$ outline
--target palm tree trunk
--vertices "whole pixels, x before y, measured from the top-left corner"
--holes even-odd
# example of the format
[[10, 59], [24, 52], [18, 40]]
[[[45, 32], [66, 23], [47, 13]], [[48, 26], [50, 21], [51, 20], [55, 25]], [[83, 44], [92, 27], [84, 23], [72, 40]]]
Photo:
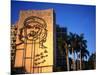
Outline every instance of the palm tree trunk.
[[66, 49], [66, 57], [67, 67], [67, 71], [69, 71], [69, 59], [68, 55], [69, 51], [68, 50], [68, 46]]
[[80, 51], [80, 71], [82, 68], [82, 62], [81, 53], [81, 49]]
[[66, 53], [66, 59], [67, 67], [67, 71], [69, 71], [69, 60], [68, 53], [69, 53], [67, 44], [66, 43], [65, 41], [65, 45]]
[[75, 59], [75, 51], [74, 53], [74, 70], [76, 70], [76, 66]]
[[80, 70], [80, 65], [79, 58], [81, 57], [78, 57], [78, 51], [77, 53], [77, 60], [76, 65], [77, 63], [76, 68], [76, 70]]
[[77, 57], [76, 60], [77, 58], [76, 65], [76, 70], [80, 69], [79, 68], [78, 61], [78, 52], [76, 52]]
[[73, 70], [76, 70], [75, 65], [75, 59], [74, 48], [72, 48], [72, 52], [73, 58]]

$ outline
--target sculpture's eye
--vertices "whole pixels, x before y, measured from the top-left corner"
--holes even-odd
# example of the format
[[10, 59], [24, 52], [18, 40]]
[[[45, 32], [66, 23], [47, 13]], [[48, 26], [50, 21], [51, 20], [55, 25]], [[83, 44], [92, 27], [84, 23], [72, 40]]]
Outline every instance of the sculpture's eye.
[[33, 28], [31, 26], [28, 25], [26, 26], [28, 29]]
[[38, 27], [35, 27], [35, 29], [38, 29]]

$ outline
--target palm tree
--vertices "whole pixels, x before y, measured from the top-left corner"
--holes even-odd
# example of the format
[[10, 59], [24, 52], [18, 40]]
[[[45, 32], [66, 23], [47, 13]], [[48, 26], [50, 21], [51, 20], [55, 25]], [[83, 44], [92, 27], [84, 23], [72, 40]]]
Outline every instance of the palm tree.
[[88, 69], [96, 69], [96, 52], [92, 53], [90, 57], [89, 56], [88, 65]]
[[67, 39], [64, 39], [64, 47], [66, 51], [66, 57], [67, 67], [67, 71], [71, 70], [70, 69], [69, 60], [69, 53], [70, 41], [70, 36], [67, 35], [65, 38]]
[[80, 51], [79, 41], [80, 43], [79, 38], [80, 38], [78, 34], [75, 34], [75, 40], [76, 44], [75, 42], [76, 45], [74, 49], [75, 49], [76, 57], [76, 70], [80, 69], [79, 68], [79, 67], [78, 63], [79, 62], [78, 58], [79, 60], [78, 55]]
[[66, 57], [67, 67], [67, 71], [69, 71], [69, 59], [68, 52], [69, 54], [68, 47], [68, 46], [66, 42], [64, 40], [64, 47], [66, 51]]
[[85, 56], [87, 59], [87, 54], [89, 57], [89, 51], [85, 48], [87, 48], [86, 42], [87, 44], [87, 40], [84, 40], [84, 34], [80, 34], [80, 36], [78, 38], [78, 46], [80, 47], [78, 47], [80, 50], [80, 55], [79, 53], [80, 61], [80, 71], [82, 68], [82, 59], [83, 61]]
[[73, 57], [72, 62], [73, 60], [73, 70], [76, 70], [75, 58], [75, 54], [77, 47], [77, 40], [76, 36], [77, 34], [69, 32], [71, 33], [69, 33], [70, 39], [70, 43], [71, 47], [70, 52], [71, 53]]

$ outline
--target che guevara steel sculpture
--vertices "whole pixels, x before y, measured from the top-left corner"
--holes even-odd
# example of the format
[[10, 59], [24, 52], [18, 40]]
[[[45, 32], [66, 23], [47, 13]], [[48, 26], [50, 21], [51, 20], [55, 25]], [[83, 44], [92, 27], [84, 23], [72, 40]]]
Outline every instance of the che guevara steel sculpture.
[[[46, 62], [46, 59], [45, 59], [48, 55], [47, 52], [48, 54], [47, 48], [43, 43], [47, 42], [46, 41], [47, 35], [47, 28], [46, 30], [47, 26], [47, 25], [44, 19], [36, 16], [31, 16], [25, 19], [23, 24], [25, 25], [19, 30], [19, 39], [22, 43], [26, 44], [24, 43], [27, 43], [27, 41], [33, 42], [35, 42], [34, 45], [35, 46], [37, 42], [39, 44], [39, 48], [43, 49], [44, 50], [40, 53], [34, 54], [35, 56], [33, 57], [35, 58], [31, 60], [34, 60], [34, 64], [37, 65], [41, 64], [42, 63]], [[35, 60], [38, 61], [38, 59], [42, 59], [43, 58], [43, 60], [40, 61], [42, 62], [39, 62], [35, 63]], [[32, 50], [34, 51], [37, 49]], [[28, 40], [26, 41], [24, 40]], [[33, 66], [34, 68], [34, 65]]]
[[[45, 42], [46, 42], [47, 32], [46, 26], [47, 28], [47, 26], [45, 21], [41, 18], [35, 16], [31, 16], [25, 19], [23, 28], [20, 29], [20, 33], [19, 38], [21, 41], [21, 42], [25, 42], [24, 39], [26, 39], [30, 41], [37, 41], [40, 45], [41, 48], [43, 48], [47, 47], [42, 44]], [[26, 28], [28, 31], [28, 32], [23, 35], [23, 30], [24, 32]]]

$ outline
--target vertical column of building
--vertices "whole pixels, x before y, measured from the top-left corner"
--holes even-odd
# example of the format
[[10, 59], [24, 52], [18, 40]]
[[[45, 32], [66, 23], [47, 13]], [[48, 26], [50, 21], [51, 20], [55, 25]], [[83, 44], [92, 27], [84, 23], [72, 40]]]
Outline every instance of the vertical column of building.
[[16, 29], [15, 25], [12, 25], [11, 28], [11, 67], [14, 68], [15, 61], [15, 57], [16, 47]]

